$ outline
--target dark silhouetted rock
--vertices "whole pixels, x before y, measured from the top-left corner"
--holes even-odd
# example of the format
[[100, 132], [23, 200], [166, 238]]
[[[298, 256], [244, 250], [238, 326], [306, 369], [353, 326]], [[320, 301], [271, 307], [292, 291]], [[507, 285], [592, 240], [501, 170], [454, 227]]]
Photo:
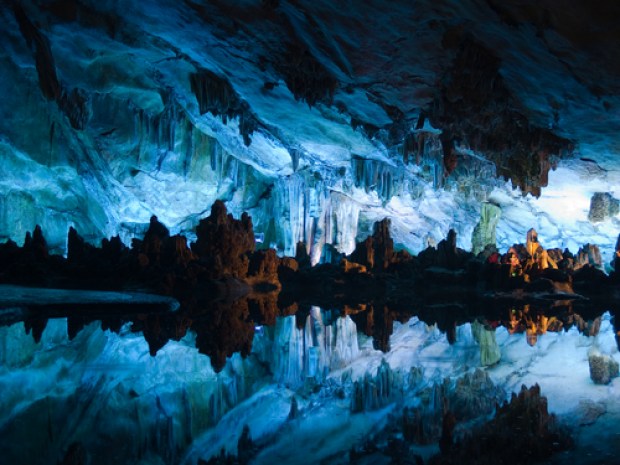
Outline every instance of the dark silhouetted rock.
[[584, 266], [575, 271], [572, 278], [575, 289], [580, 293], [585, 291], [588, 292], [604, 290], [609, 281], [608, 277], [601, 269], [590, 266]]
[[260, 250], [255, 252], [251, 255], [247, 275], [253, 284], [260, 283], [267, 283], [279, 287], [278, 270], [280, 262], [274, 249], [269, 249], [265, 250]]
[[237, 446], [237, 455], [239, 464], [243, 465], [247, 464], [255, 453], [255, 448], [251, 436], [250, 430], [248, 425], [246, 423], [243, 428], [242, 432], [239, 438]]
[[27, 334], [32, 333], [33, 338], [36, 343], [39, 343], [41, 340], [43, 332], [47, 326], [48, 320], [47, 318], [38, 317], [32, 317], [34, 318], [29, 318], [24, 321], [24, 326]]
[[73, 442], [69, 447], [63, 458], [59, 463], [59, 465], [87, 465], [88, 461], [87, 453], [83, 445], [78, 442]]
[[156, 216], [152, 216], [150, 219], [150, 224], [142, 242], [142, 247], [141, 251], [147, 256], [151, 264], [160, 263], [161, 250], [165, 241], [170, 237], [169, 231], [163, 224], [159, 222]]
[[200, 352], [210, 356], [212, 366], [216, 372], [220, 372], [226, 362], [226, 358], [238, 351], [244, 357], [250, 353], [254, 336], [255, 324], [250, 318], [249, 303], [247, 299], [240, 299], [231, 303], [219, 302], [209, 302], [208, 306], [200, 306], [204, 312], [201, 317], [192, 323], [192, 329], [197, 333], [196, 345]]
[[615, 283], [620, 282], [620, 235], [619, 233], [615, 248], [615, 253], [613, 258], [611, 264], [613, 268], [613, 272], [609, 274], [611, 278]]
[[442, 465], [468, 463], [474, 463], [478, 465], [487, 465], [503, 463], [507, 464], [524, 465], [547, 459], [555, 452], [568, 449], [572, 444], [572, 440], [566, 431], [558, 424], [555, 415], [548, 413], [547, 399], [541, 395], [539, 385], [527, 389], [524, 385], [518, 395], [513, 393], [511, 400], [498, 408], [494, 418], [469, 433], [450, 447], [441, 448], [441, 453], [430, 460], [431, 465]]
[[29, 233], [27, 233], [23, 249], [33, 254], [35, 260], [40, 261], [45, 261], [49, 256], [47, 242], [44, 237], [41, 227], [37, 224], [31, 237]]
[[388, 268], [393, 261], [394, 255], [394, 246], [393, 241], [390, 235], [390, 220], [386, 218], [381, 221], [375, 223], [373, 235], [368, 237], [364, 241], [357, 244], [356, 248], [349, 258], [353, 262], [363, 265], [369, 270], [384, 271]]
[[175, 266], [187, 267], [190, 262], [196, 259], [190, 248], [188, 247], [187, 240], [183, 235], [175, 235], [164, 240], [161, 250], [160, 260], [162, 265], [170, 267]]
[[79, 262], [84, 260], [87, 253], [87, 245], [84, 240], [77, 232], [73, 227], [70, 227], [68, 232], [67, 255], [67, 259], [71, 262]]
[[311, 266], [310, 256], [309, 256], [305, 242], [301, 241], [296, 244], [296, 248], [295, 259], [298, 262], [299, 268], [307, 268]]
[[288, 420], [293, 420], [297, 418], [299, 414], [299, 410], [298, 401], [297, 401], [295, 396], [292, 396], [291, 400], [291, 404], [288, 417]]
[[[432, 126], [442, 128], [442, 143], [446, 175], [456, 166], [453, 140], [468, 141], [469, 147], [476, 151], [483, 152], [497, 165], [497, 174], [511, 180], [514, 187], [519, 186], [522, 192], [540, 196], [542, 186], [547, 186], [548, 173], [554, 166], [555, 160], [570, 153], [570, 142], [556, 135], [548, 127], [540, 127], [530, 124], [519, 108], [515, 98], [500, 71], [503, 62], [492, 50], [469, 35], [463, 37], [453, 37], [456, 54], [452, 66], [441, 79], [441, 88], [429, 110], [428, 116]], [[506, 143], [507, 139], [514, 143]]]
[[[500, 388], [494, 385], [487, 373], [480, 369], [473, 371], [454, 381], [447, 378], [440, 382], [423, 388], [418, 394], [419, 404], [414, 407], [406, 407], [403, 411], [403, 436], [407, 442], [421, 445], [440, 442], [440, 446], [449, 449], [452, 442], [452, 435], [458, 423], [466, 423], [474, 419], [492, 414], [495, 410], [498, 401], [505, 398], [505, 392]], [[409, 379], [410, 389], [423, 384], [423, 375], [421, 369], [412, 369]]]
[[422, 267], [426, 269], [433, 267], [445, 268], [450, 270], [463, 269], [468, 261], [473, 258], [473, 254], [467, 252], [457, 247], [457, 234], [452, 228], [448, 233], [446, 239], [440, 241], [436, 248], [429, 247], [423, 251], [418, 255]]
[[191, 245], [192, 251], [206, 264], [209, 275], [215, 278], [230, 276], [237, 278], [245, 278], [248, 272], [249, 262], [249, 255], [254, 251], [255, 243], [252, 221], [247, 213], [243, 213], [240, 220], [234, 219], [232, 215], [228, 214], [223, 201], [217, 200], [212, 207], [210, 216], [200, 221], [196, 229], [197, 241]]

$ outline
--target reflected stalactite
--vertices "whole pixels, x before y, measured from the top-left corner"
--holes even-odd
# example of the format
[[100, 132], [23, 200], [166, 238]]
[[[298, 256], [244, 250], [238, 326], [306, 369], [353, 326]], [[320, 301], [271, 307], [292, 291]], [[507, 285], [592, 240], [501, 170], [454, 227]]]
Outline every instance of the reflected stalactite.
[[67, 332], [69, 340], [73, 340], [79, 333], [90, 321], [87, 317], [71, 316], [67, 318]]
[[[489, 307], [484, 312], [484, 318], [476, 303], [469, 309], [462, 307], [429, 308], [398, 304], [347, 306], [321, 312], [320, 318], [315, 315], [316, 310], [295, 304], [287, 309], [279, 307], [275, 294], [265, 294], [228, 302], [198, 301], [178, 312], [158, 314], [141, 313], [136, 315], [87, 317], [71, 315], [67, 318], [67, 333], [71, 341], [92, 321], [101, 321], [101, 329], [119, 333], [128, 322], [133, 333], [142, 333], [153, 356], [170, 341], [179, 341], [190, 332], [196, 334], [196, 346], [201, 353], [209, 356], [213, 368], [217, 373], [224, 368], [227, 358], [238, 352], [244, 357], [250, 354], [256, 329], [265, 326], [274, 327], [281, 315], [294, 315], [296, 331], [304, 333], [311, 346], [318, 346], [317, 335], [329, 338], [324, 341], [330, 352], [338, 347], [335, 335], [348, 330], [338, 322], [347, 316], [359, 333], [372, 337], [373, 347], [385, 353], [389, 352], [391, 347], [390, 338], [394, 330], [394, 321], [405, 323], [416, 316], [430, 326], [436, 325], [446, 336], [448, 344], [457, 342], [458, 326], [471, 321], [474, 338], [481, 347], [481, 365], [491, 365], [497, 362], [497, 347], [493, 348], [495, 328], [502, 326], [511, 334], [523, 334], [529, 345], [534, 346], [546, 333], [566, 331], [574, 327], [585, 336], [594, 337], [600, 332], [601, 316], [591, 311], [584, 316], [576, 312], [572, 301], [559, 301], [543, 305], [529, 304]], [[47, 324], [47, 318], [29, 318], [23, 322], [26, 330], [38, 343]], [[320, 321], [322, 327], [335, 326], [323, 335], [324, 328], [317, 334], [311, 321]], [[337, 349], [344, 357], [347, 352], [346, 345]], [[492, 332], [492, 340], [487, 337]]]
[[24, 325], [26, 334], [32, 334], [35, 343], [40, 343], [43, 332], [47, 326], [48, 320], [47, 318], [43, 318], [28, 318], [24, 320]]
[[[488, 457], [487, 461], [480, 463], [531, 463], [547, 459], [554, 453], [573, 447], [573, 439], [567, 429], [559, 424], [554, 414], [548, 412], [547, 398], [541, 395], [541, 389], [537, 384], [529, 388], [523, 386], [518, 394], [513, 393], [511, 399], [498, 406], [495, 416], [487, 422], [477, 426], [467, 435], [455, 441], [451, 436], [444, 441], [445, 446], [441, 448], [441, 454], [432, 457], [430, 463], [434, 465], [443, 465], [468, 462], [468, 457]], [[514, 457], [523, 457], [525, 452], [527, 458], [514, 461]], [[455, 423], [454, 418], [448, 417], [450, 423]]]

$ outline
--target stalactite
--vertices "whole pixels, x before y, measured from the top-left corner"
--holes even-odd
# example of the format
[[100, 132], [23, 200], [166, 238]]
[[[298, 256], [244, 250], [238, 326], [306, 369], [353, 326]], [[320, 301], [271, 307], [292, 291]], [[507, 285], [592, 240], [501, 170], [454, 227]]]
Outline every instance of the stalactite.
[[77, 130], [83, 130], [90, 119], [89, 96], [83, 89], [74, 88], [69, 91], [63, 85], [58, 77], [49, 39], [35, 26], [28, 16], [22, 5], [16, 2], [13, 6], [14, 15], [19, 25], [20, 31], [28, 46], [33, 51], [41, 91], [46, 99], [55, 101], [59, 108], [67, 117], [72, 127]]
[[[353, 198], [343, 193], [337, 182], [340, 178], [327, 176], [318, 178], [305, 170], [285, 178], [277, 180], [268, 195], [261, 204], [260, 211], [253, 213], [257, 218], [257, 230], [266, 234], [266, 241], [273, 244], [286, 255], [294, 255], [298, 242], [303, 242], [307, 252], [314, 264], [322, 262], [326, 259], [327, 247], [332, 247], [341, 252], [349, 253], [354, 249], [361, 205]], [[270, 223], [269, 218], [280, 218], [280, 221]]]
[[354, 183], [356, 187], [364, 189], [367, 193], [372, 191], [376, 192], [379, 197], [383, 202], [387, 203], [394, 195], [398, 195], [402, 190], [404, 182], [404, 177], [403, 170], [381, 161], [364, 159], [357, 157], [352, 157], [352, 171], [354, 178]]
[[288, 88], [293, 94], [297, 100], [305, 101], [308, 105], [313, 106], [320, 102], [330, 103], [337, 86], [338, 82], [332, 75], [312, 54], [302, 43], [290, 43], [287, 48], [286, 52], [276, 66], [283, 76]]
[[428, 115], [434, 126], [442, 128], [445, 156], [451, 155], [445, 144], [457, 141], [463, 146], [483, 154], [497, 165], [499, 175], [511, 180], [514, 186], [519, 186], [524, 194], [529, 193], [539, 197], [541, 186], [546, 186], [549, 169], [554, 168], [556, 161], [570, 152], [571, 142], [553, 133], [551, 129], [533, 124], [519, 109], [520, 105], [500, 73], [501, 61], [493, 51], [469, 36], [460, 37], [460, 42], [453, 65], [445, 74], [441, 91], [429, 109]]
[[183, 176], [187, 181], [188, 174], [191, 168], [193, 158], [196, 150], [196, 146], [194, 142], [194, 136], [193, 125], [189, 121], [185, 121], [185, 130], [184, 132], [186, 135], [184, 142], [185, 146], [185, 155], [183, 165]]
[[243, 138], [246, 146], [250, 145], [251, 141], [250, 137], [257, 128], [259, 124], [257, 118], [250, 109], [248, 103], [244, 100], [240, 98], [227, 79], [219, 76], [207, 69], [201, 69], [190, 75], [190, 83], [192, 91], [196, 97], [199, 105], [199, 110], [201, 114], [210, 113], [215, 116], [220, 116], [224, 124], [227, 124], [228, 119], [239, 118], [239, 131]]
[[298, 170], [300, 157], [301, 153], [300, 150], [296, 149], [290, 149], [289, 152], [290, 153], [293, 170], [295, 172]]

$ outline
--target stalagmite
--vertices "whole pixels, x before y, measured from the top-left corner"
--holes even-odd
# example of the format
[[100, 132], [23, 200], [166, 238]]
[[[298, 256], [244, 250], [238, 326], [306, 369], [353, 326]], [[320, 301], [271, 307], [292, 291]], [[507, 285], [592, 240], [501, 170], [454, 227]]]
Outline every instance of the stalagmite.
[[477, 255], [479, 253], [488, 245], [496, 246], [496, 228], [501, 216], [501, 210], [498, 206], [491, 203], [486, 202], [482, 204], [481, 213], [481, 219], [474, 229], [472, 236], [472, 252]]

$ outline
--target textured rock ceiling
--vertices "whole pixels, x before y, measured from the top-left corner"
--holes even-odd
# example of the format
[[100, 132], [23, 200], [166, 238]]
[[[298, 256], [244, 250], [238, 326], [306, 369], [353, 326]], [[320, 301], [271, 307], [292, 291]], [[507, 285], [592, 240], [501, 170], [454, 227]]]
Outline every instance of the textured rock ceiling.
[[[312, 155], [316, 152], [349, 150], [361, 156], [382, 154], [384, 147], [365, 134], [356, 135], [351, 127], [361, 123], [389, 149], [403, 141], [406, 132], [414, 128], [421, 113], [439, 113], [432, 122], [440, 127], [443, 115], [433, 107], [442, 101], [474, 103], [469, 92], [494, 100], [496, 114], [481, 122], [488, 125], [504, 106], [531, 125], [550, 131], [602, 156], [617, 149], [614, 136], [619, 127], [620, 37], [617, 26], [620, 6], [616, 1], [578, 2], [558, 9], [555, 1], [447, 1], [357, 2], [287, 2], [254, 0], [234, 2], [152, 1], [128, 2], [25, 2], [23, 7], [3, 8], [5, 53], [22, 69], [34, 64], [28, 46], [35, 51], [42, 93], [51, 98], [56, 84], [67, 92], [80, 89], [88, 95], [94, 92], [121, 94], [148, 112], [158, 113], [170, 98], [178, 99], [195, 120], [205, 111], [247, 115], [251, 129], [289, 149], [298, 147]], [[212, 87], [217, 80], [221, 92], [197, 106], [200, 85]], [[87, 116], [78, 116], [74, 126], [87, 126]], [[473, 76], [477, 79], [455, 85], [450, 79], [466, 81]], [[55, 66], [58, 84], [51, 82]], [[480, 114], [463, 115], [477, 121]], [[490, 128], [471, 128], [485, 132]], [[454, 134], [466, 138], [473, 134]], [[463, 65], [471, 67], [462, 74]]]
[[[472, 0], [361, 2], [250, 0], [230, 1], [62, 1], [3, 2], [0, 11], [3, 33], [0, 37], [0, 132], [5, 150], [21, 154], [9, 169], [31, 170], [24, 156], [45, 166], [72, 187], [58, 187], [55, 193], [78, 205], [88, 194], [99, 200], [80, 216], [84, 229], [110, 233], [105, 224], [122, 223], [124, 216], [109, 211], [136, 208], [122, 204], [129, 181], [120, 172], [140, 173], [144, 156], [156, 157], [135, 142], [137, 130], [171, 152], [208, 143], [196, 138], [196, 132], [217, 141], [222, 150], [256, 171], [255, 177], [280, 178], [304, 170], [341, 173], [350, 168], [352, 159], [377, 160], [395, 166], [416, 152], [416, 129], [439, 129], [446, 174], [459, 164], [459, 153], [469, 150], [494, 162], [497, 174], [512, 179], [512, 184], [537, 195], [547, 182], [547, 170], [563, 157], [585, 158], [598, 164], [595, 170], [615, 170], [617, 165], [620, 95], [620, 3], [612, 1], [571, 2], [568, 6], [552, 0], [526, 1]], [[67, 165], [77, 170], [87, 194], [63, 170]], [[190, 159], [177, 163], [170, 171], [189, 170]], [[165, 171], [166, 158], [160, 156], [156, 169]], [[96, 212], [99, 208], [108, 211], [104, 219]], [[137, 160], [132, 167], [118, 160]]]

